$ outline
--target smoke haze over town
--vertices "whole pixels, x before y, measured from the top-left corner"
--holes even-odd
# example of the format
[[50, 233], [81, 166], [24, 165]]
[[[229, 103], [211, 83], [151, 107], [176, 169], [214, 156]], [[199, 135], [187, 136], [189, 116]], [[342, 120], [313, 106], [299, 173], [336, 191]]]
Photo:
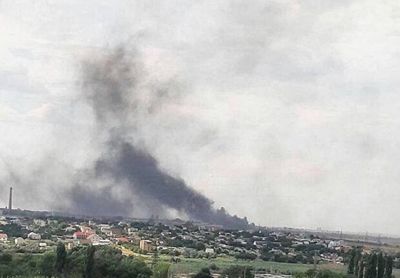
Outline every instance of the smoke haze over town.
[[0, 206], [7, 206], [9, 185], [14, 187], [14, 207], [105, 215], [180, 217], [219, 223], [244, 220], [227, 214], [240, 216], [261, 225], [317, 228], [361, 232], [400, 234], [400, 228], [390, 212], [400, 209], [399, 170], [400, 150], [398, 146], [400, 109], [398, 92], [400, 7], [397, 1], [223, 1], [83, 1], [57, 1], [46, 3], [39, 1], [0, 1], [0, 168]]

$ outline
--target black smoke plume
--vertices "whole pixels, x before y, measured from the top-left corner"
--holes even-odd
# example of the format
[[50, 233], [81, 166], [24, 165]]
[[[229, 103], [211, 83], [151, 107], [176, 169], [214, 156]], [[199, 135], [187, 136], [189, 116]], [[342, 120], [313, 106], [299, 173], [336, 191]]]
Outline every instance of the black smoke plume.
[[[135, 137], [139, 118], [143, 119], [148, 115], [157, 111], [154, 107], [161, 105], [169, 95], [168, 88], [163, 88], [163, 84], [156, 84], [147, 77], [137, 55], [122, 48], [107, 55], [83, 63], [83, 81], [82, 92], [83, 98], [90, 106], [95, 116], [97, 127], [96, 136], [104, 138], [104, 142], [101, 155], [94, 163], [93, 167], [85, 171], [69, 194], [72, 210], [90, 213], [104, 213], [135, 214], [135, 210], [142, 208], [161, 214], [169, 209], [175, 210], [180, 214], [186, 215], [189, 219], [202, 221], [231, 228], [247, 228], [247, 218], [243, 219], [227, 214], [223, 208], [218, 210], [214, 209], [212, 201], [187, 185], [182, 179], [172, 176], [162, 169], [156, 159], [145, 148], [140, 146]], [[100, 189], [91, 186], [91, 184], [105, 181], [108, 185]], [[118, 189], [122, 193], [122, 197], [114, 196], [109, 188]]]

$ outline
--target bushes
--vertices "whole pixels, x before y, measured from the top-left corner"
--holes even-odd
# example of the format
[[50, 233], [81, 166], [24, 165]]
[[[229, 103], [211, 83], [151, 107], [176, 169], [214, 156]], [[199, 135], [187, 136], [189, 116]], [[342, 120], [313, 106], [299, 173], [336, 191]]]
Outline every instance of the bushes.
[[257, 255], [253, 253], [243, 252], [235, 254], [235, 258], [237, 259], [250, 260], [255, 260], [257, 257]]
[[210, 272], [209, 268], [204, 268], [200, 270], [197, 274], [192, 277], [194, 278], [212, 278], [211, 272]]
[[220, 268], [214, 263], [212, 264], [211, 264], [209, 268], [212, 270], [217, 270]]
[[377, 253], [376, 251], [371, 254], [367, 255], [362, 253], [362, 249], [358, 248], [353, 248], [348, 254], [347, 263], [348, 261], [348, 269], [347, 273], [355, 277], [364, 278], [392, 278], [393, 260], [392, 256], [385, 255], [381, 252]]
[[252, 268], [248, 266], [244, 266], [234, 265], [236, 266], [232, 266], [224, 270], [222, 274], [222, 277], [233, 278], [242, 278], [244, 277], [249, 278], [253, 278], [254, 276], [251, 270], [252, 270]]
[[55, 273], [54, 269], [55, 261], [55, 254], [53, 253], [47, 253], [45, 254], [44, 254], [41, 261], [39, 265], [39, 272], [44, 276], [49, 278], [53, 276]]
[[153, 270], [153, 278], [166, 278], [168, 277], [168, 273], [170, 266], [170, 264], [164, 263], [160, 263], [156, 265]]
[[79, 247], [67, 252], [60, 245], [57, 252], [49, 252], [42, 255], [21, 255], [19, 254], [14, 257], [6, 253], [0, 253], [0, 277], [7, 277], [18, 276], [27, 277], [36, 276], [53, 277], [57, 273], [70, 277], [86, 277], [107, 278], [111, 277], [120, 278], [133, 278], [138, 277], [143, 278], [150, 277], [152, 273], [144, 262], [128, 257], [123, 257], [121, 251], [107, 246], [99, 247], [95, 249], [92, 247]]
[[0, 253], [0, 277], [27, 276], [33, 276], [40, 273], [39, 264], [39, 260], [38, 256], [26, 255], [17, 255], [13, 256], [7, 253]]
[[4, 234], [5, 233], [10, 237], [21, 237], [25, 236], [28, 232], [27, 230], [22, 228], [23, 227], [19, 225], [14, 223], [10, 223], [12, 224], [7, 224], [2, 226], [2, 230]]

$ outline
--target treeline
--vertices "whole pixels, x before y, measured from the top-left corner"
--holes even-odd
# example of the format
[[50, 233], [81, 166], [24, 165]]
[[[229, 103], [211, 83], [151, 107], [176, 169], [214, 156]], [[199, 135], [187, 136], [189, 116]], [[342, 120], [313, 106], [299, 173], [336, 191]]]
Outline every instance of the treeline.
[[374, 252], [371, 254], [363, 254], [361, 249], [357, 248], [353, 248], [350, 253], [348, 265], [348, 274], [352, 275], [357, 278], [392, 278], [393, 262], [393, 257], [382, 253], [383, 252]]
[[152, 270], [142, 261], [134, 258], [123, 256], [120, 250], [107, 246], [99, 246], [77, 247], [69, 251], [66, 250], [64, 244], [60, 243], [57, 247], [56, 251], [48, 252], [42, 255], [27, 255], [23, 254], [13, 255], [5, 253], [0, 254], [0, 278], [13, 277], [44, 277], [49, 278], [53, 277], [74, 278], [109, 278], [113, 277], [122, 278], [148, 278], [152, 276]]

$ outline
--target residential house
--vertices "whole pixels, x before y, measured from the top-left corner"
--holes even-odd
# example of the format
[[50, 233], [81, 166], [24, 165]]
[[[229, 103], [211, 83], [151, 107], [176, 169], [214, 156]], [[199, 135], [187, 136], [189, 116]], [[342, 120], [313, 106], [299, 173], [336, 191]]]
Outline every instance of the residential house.
[[206, 248], [205, 251], [205, 253], [210, 254], [214, 254], [214, 249], [212, 248]]
[[102, 239], [97, 242], [92, 244], [95, 245], [110, 245], [111, 243], [111, 241], [107, 239]]
[[89, 240], [89, 242], [93, 245], [98, 245], [98, 243], [102, 240], [103, 240], [99, 235], [95, 234], [90, 234], [92, 235], [87, 236], [87, 240]]
[[4, 233], [0, 233], [0, 240], [1, 242], [5, 242], [9, 239], [8, 238], [7, 234]]
[[139, 246], [141, 250], [149, 252], [153, 250], [153, 248], [152, 241], [148, 240], [140, 240]]
[[86, 239], [91, 235], [95, 233], [91, 232], [84, 232], [78, 231], [73, 234], [73, 239], [80, 239], [78, 240], [84, 239]]
[[39, 240], [41, 239], [41, 235], [33, 232], [29, 233], [27, 237], [29, 238], [27, 239], [35, 240]]
[[14, 240], [15, 244], [15, 245], [19, 246], [24, 244], [25, 242], [25, 240], [21, 237], [19, 237]]
[[39, 248], [42, 249], [46, 248], [47, 247], [47, 243], [43, 242], [40, 242], [39, 244]]

